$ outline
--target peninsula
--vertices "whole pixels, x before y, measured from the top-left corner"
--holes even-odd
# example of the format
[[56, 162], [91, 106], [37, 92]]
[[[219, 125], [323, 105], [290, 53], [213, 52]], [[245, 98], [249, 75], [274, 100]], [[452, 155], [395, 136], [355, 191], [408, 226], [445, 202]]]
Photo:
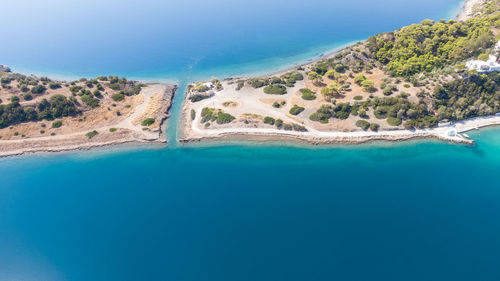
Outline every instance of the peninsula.
[[500, 0], [468, 0], [457, 20], [425, 21], [404, 27], [396, 31], [379, 34], [317, 61], [269, 76], [234, 78], [191, 83], [188, 87], [183, 107], [182, 142], [231, 139], [285, 140], [300, 140], [315, 144], [324, 143], [357, 143], [375, 140], [401, 140], [430, 137], [461, 143], [473, 143], [463, 132], [484, 126], [500, 124], [500, 74], [497, 68], [500, 52]]
[[44, 77], [28, 76], [11, 72], [10, 67], [0, 66], [0, 157], [37, 152], [56, 152], [91, 148], [95, 147], [128, 143], [165, 143], [166, 139], [162, 130], [177, 86], [166, 84], [146, 84], [113, 76], [101, 76], [94, 79], [81, 79], [77, 81], [57, 81]]

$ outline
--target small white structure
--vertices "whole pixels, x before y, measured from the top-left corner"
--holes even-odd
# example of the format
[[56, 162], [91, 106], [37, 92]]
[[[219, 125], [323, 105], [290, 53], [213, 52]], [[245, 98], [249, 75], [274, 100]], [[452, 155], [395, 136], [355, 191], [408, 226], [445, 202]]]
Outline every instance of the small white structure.
[[[469, 70], [475, 70], [480, 73], [487, 73], [496, 71], [500, 71], [500, 62], [498, 61], [499, 57], [495, 55], [489, 55], [488, 61], [476, 60], [467, 61], [466, 66]], [[500, 51], [500, 41], [498, 41], [494, 47], [495, 53], [499, 53]]]
[[214, 84], [211, 82], [207, 82], [203, 83], [203, 85], [210, 89], [213, 89], [214, 88]]
[[494, 51], [496, 52], [500, 52], [500, 39], [495, 46]]
[[488, 61], [476, 60], [467, 61], [466, 66], [469, 70], [475, 70], [478, 72], [483, 73], [487, 72], [500, 71], [500, 64], [497, 60], [497, 57], [493, 55], [490, 55]]
[[456, 129], [451, 129], [453, 130], [449, 130], [447, 133], [448, 136], [451, 137], [455, 137], [457, 136], [457, 132]]

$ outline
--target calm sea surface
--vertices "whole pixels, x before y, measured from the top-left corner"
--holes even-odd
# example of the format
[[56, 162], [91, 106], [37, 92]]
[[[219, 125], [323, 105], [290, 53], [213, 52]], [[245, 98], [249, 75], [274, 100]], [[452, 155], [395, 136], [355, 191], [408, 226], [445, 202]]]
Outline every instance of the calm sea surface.
[[2, 3], [2, 41], [0, 45], [0, 63], [9, 65], [16, 71], [65, 77], [93, 76], [110, 73], [147, 79], [176, 81], [180, 85], [168, 131], [172, 145], [168, 148], [118, 148], [66, 154], [26, 156], [0, 160], [0, 280], [44, 281], [131, 280], [205, 281], [310, 280], [500, 280], [500, 130], [491, 128], [469, 133], [478, 142], [473, 148], [434, 141], [417, 141], [401, 143], [375, 143], [357, 146], [299, 147], [279, 145], [253, 146], [232, 144], [207, 147], [182, 147], [175, 142], [183, 90], [190, 81], [218, 76], [264, 73], [305, 61], [338, 46], [427, 18], [450, 18], [461, 4], [457, 0], [383, 1], [354, 0], [264, 1], [193, 0], [177, 1], [106, 1], [19, 0]]

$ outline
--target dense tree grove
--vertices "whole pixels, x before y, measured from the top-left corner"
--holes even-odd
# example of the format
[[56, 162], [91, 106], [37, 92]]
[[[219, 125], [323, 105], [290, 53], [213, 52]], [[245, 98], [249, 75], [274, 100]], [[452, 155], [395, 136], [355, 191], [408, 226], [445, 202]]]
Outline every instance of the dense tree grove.
[[[13, 73], [0, 74], [0, 81], [2, 88], [12, 91], [13, 95], [9, 98], [10, 104], [0, 104], [0, 129], [13, 125], [25, 122], [44, 120], [52, 120], [59, 118], [78, 115], [82, 112], [80, 108], [82, 104], [77, 101], [79, 95], [81, 102], [91, 108], [98, 107], [103, 96], [101, 91], [105, 90], [104, 86], [108, 86], [111, 90], [114, 87], [121, 91], [115, 95], [122, 97], [129, 96], [138, 94], [145, 85], [139, 83], [115, 76], [111, 76], [107, 77], [103, 76], [96, 79], [88, 79], [83, 78], [78, 81], [68, 82], [58, 82], [45, 77], [26, 76], [21, 74]], [[41, 96], [47, 97], [32, 105], [20, 105], [21, 98], [25, 101], [29, 101]], [[63, 88], [64, 86], [72, 94], [68, 97], [60, 94], [55, 94], [51, 91]], [[14, 82], [12, 81], [17, 81], [17, 90]], [[107, 84], [100, 84], [103, 80]]]
[[394, 76], [409, 76], [424, 71], [428, 72], [441, 67], [476, 56], [494, 45], [495, 41], [491, 26], [499, 25], [498, 19], [500, 15], [488, 17], [476, 17], [463, 22], [451, 20], [435, 22], [431, 20], [425, 20], [420, 23], [404, 27], [394, 32], [381, 34], [369, 38], [366, 45], [374, 59], [385, 65]]
[[64, 96], [60, 95], [54, 95], [48, 100], [44, 99], [34, 106], [29, 106], [23, 107], [17, 102], [12, 102], [6, 105], [0, 105], [0, 128], [4, 128], [16, 124], [24, 122], [43, 120], [51, 120], [58, 118], [69, 116], [74, 116], [80, 113], [80, 111], [75, 104]]
[[494, 72], [487, 75], [474, 75], [465, 79], [458, 79], [444, 84], [436, 88], [433, 94], [434, 104], [437, 114], [440, 119], [457, 120], [465, 119], [473, 117], [491, 115], [500, 112], [500, 73]]

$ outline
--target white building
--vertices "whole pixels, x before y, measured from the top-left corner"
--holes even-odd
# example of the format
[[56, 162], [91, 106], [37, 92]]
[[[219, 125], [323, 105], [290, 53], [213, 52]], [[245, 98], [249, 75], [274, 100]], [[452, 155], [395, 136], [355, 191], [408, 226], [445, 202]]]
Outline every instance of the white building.
[[497, 57], [493, 55], [490, 55], [488, 61], [476, 60], [467, 61], [466, 66], [469, 70], [475, 70], [480, 73], [487, 73], [496, 71], [500, 71], [500, 64], [497, 60]]
[[495, 55], [489, 55], [489, 59], [487, 61], [477, 60], [472, 60], [467, 62], [466, 65], [467, 69], [471, 70], [475, 70], [480, 73], [485, 73], [497, 71], [500, 71], [499, 53], [500, 51], [500, 41], [498, 41], [494, 47]]

